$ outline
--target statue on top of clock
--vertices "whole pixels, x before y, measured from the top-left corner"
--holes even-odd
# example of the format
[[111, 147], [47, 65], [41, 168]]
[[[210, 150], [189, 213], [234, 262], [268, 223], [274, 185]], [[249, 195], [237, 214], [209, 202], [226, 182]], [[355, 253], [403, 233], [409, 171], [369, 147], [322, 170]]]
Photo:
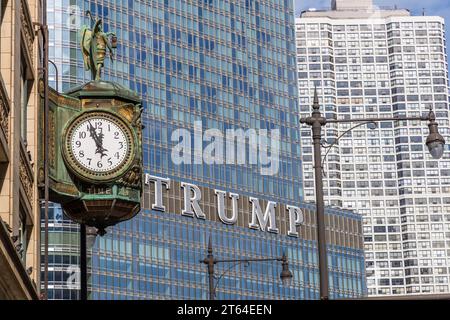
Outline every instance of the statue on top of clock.
[[104, 32], [102, 29], [102, 19], [94, 20], [90, 11], [86, 11], [86, 13], [90, 18], [93, 24], [92, 29], [85, 25], [81, 29], [81, 46], [84, 62], [85, 70], [90, 70], [92, 75], [92, 80], [99, 81], [101, 78], [101, 72], [104, 65], [105, 58], [108, 49], [111, 62], [113, 62], [114, 56], [113, 50], [117, 48], [117, 37], [114, 32]]

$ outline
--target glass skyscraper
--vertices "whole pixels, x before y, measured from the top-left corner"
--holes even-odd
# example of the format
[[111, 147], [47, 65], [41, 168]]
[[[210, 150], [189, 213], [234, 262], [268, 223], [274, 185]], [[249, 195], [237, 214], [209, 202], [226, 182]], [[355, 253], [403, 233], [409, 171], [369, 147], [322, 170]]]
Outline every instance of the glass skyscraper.
[[[217, 288], [217, 299], [318, 299], [318, 264], [313, 205], [303, 203], [302, 175], [299, 128], [293, 2], [286, 0], [237, 1], [223, 0], [193, 1], [107, 1], [48, 1], [48, 19], [51, 43], [50, 57], [59, 66], [60, 80], [59, 87], [63, 91], [89, 80], [78, 48], [80, 24], [89, 24], [83, 12], [90, 10], [93, 15], [102, 17], [105, 31], [115, 31], [118, 37], [117, 60], [106, 65], [104, 80], [116, 81], [137, 92], [143, 99], [145, 128], [143, 133], [144, 171], [150, 175], [171, 179], [171, 185], [162, 198], [166, 211], [151, 209], [155, 195], [154, 184], [149, 184], [144, 191], [143, 210], [135, 219], [108, 229], [108, 235], [97, 239], [91, 255], [89, 285], [90, 299], [207, 299], [207, 267], [198, 261], [206, 257], [207, 241], [211, 235], [215, 257], [232, 259], [281, 256], [285, 252], [294, 276], [292, 285], [284, 287], [280, 280], [281, 265], [270, 262], [234, 266], [225, 264], [216, 266]], [[179, 142], [173, 135], [179, 128], [196, 135], [200, 123], [202, 130], [215, 129], [220, 132], [232, 129], [270, 130], [269, 137], [280, 147], [277, 170], [271, 174], [262, 174], [262, 163], [219, 163], [226, 155], [215, 155], [214, 164], [206, 164], [208, 158], [193, 151], [189, 156], [199, 164], [176, 163], [173, 159], [174, 148]], [[363, 296], [366, 292], [361, 220], [359, 216], [348, 211], [332, 209], [327, 211], [331, 294], [332, 298]], [[50, 217], [59, 218], [58, 224], [51, 224], [50, 298], [64, 299], [77, 297], [75, 266], [77, 261], [77, 228], [63, 217], [60, 207], [55, 206]], [[299, 237], [288, 236], [289, 222], [280, 204], [276, 206], [278, 233], [249, 228], [251, 205], [245, 199], [260, 199], [262, 211], [272, 201], [301, 208], [305, 218], [303, 224], [298, 227]], [[235, 225], [224, 224], [216, 217], [217, 205], [216, 189], [240, 195], [239, 222]], [[202, 208], [206, 219], [183, 216], [182, 211], [182, 183], [196, 184], [202, 191]], [[259, 150], [248, 141], [245, 150], [245, 159], [250, 159]], [[209, 143], [203, 141], [199, 148], [206, 151]], [[273, 134], [275, 128], [279, 130], [279, 136]]]
[[[431, 107], [435, 112], [440, 132], [448, 142], [441, 160], [432, 159], [425, 144], [429, 130], [425, 121], [381, 121], [376, 128], [364, 125], [344, 134], [352, 124], [329, 124], [324, 131], [329, 142], [343, 135], [341, 141], [330, 150], [325, 166], [327, 174], [324, 183], [326, 203], [333, 206], [355, 210], [363, 216], [368, 292], [369, 296], [439, 293], [449, 293], [450, 239], [450, 165], [448, 144], [450, 131], [449, 122], [448, 69], [444, 19], [436, 16], [412, 16], [407, 9], [379, 9], [369, 1], [335, 0], [330, 10], [307, 10], [296, 20], [300, 107], [302, 116], [310, 115], [313, 89], [317, 86], [324, 112], [329, 119], [350, 119], [401, 116], [417, 116], [428, 113]], [[302, 144], [305, 200], [313, 200], [315, 196], [310, 128], [302, 127]]]

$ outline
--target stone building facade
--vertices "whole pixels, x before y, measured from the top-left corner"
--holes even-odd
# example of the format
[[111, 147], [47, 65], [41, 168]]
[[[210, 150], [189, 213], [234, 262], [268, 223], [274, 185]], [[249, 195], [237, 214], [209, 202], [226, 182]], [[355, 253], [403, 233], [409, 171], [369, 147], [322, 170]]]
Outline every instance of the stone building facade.
[[39, 299], [39, 267], [40, 213], [36, 182], [37, 175], [35, 162], [37, 158], [37, 146], [38, 92], [42, 51], [42, 38], [33, 22], [40, 22], [42, 10], [42, 0], [0, 0], [0, 299]]

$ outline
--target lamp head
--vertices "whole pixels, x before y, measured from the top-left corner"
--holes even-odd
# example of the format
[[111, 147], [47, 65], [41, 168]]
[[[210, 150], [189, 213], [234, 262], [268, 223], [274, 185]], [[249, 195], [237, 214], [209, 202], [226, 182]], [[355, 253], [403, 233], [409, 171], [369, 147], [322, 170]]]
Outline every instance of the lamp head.
[[376, 122], [369, 122], [368, 124], [367, 122], [367, 127], [371, 130], [375, 130], [378, 126]]
[[290, 270], [289, 270], [287, 258], [284, 252], [282, 259], [282, 271], [280, 275], [281, 280], [284, 286], [288, 286], [291, 284], [293, 276]]
[[439, 159], [443, 156], [444, 150], [444, 142], [439, 140], [434, 140], [436, 141], [427, 142], [427, 146], [431, 155], [434, 159]]
[[86, 226], [86, 246], [88, 250], [92, 249], [95, 243], [97, 235], [98, 235], [98, 229], [94, 227]]
[[430, 115], [430, 123], [428, 124], [429, 130], [429, 134], [426, 140], [426, 144], [432, 157], [435, 159], [439, 159], [443, 156], [444, 150], [445, 140], [442, 136], [438, 131], [438, 125], [436, 121], [435, 120], [434, 114], [431, 110]]

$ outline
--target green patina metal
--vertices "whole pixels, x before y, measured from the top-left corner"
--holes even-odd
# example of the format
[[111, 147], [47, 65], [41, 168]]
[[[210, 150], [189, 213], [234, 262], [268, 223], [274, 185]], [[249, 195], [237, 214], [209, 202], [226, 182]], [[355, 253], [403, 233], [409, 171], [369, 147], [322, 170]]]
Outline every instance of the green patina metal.
[[[74, 221], [98, 228], [101, 235], [105, 228], [131, 218], [139, 212], [140, 208], [142, 192], [142, 125], [141, 121], [142, 109], [141, 100], [137, 94], [116, 83], [100, 80], [102, 61], [92, 48], [88, 57], [90, 71], [95, 70], [96, 79], [61, 94], [49, 87], [49, 157], [48, 161], [49, 177], [49, 200], [61, 204], [66, 214]], [[67, 143], [66, 134], [77, 119], [88, 117], [92, 114], [103, 114], [120, 123], [131, 132], [129, 136], [131, 142], [129, 159], [109, 176], [105, 177], [96, 176], [94, 172], [90, 174], [78, 171], [71, 158], [67, 156]], [[42, 189], [44, 183], [44, 157], [42, 147], [39, 157], [38, 181]], [[44, 110], [42, 106], [39, 124], [40, 137], [39, 145], [44, 145]], [[87, 28], [82, 28], [82, 38], [88, 37]], [[42, 98], [41, 105], [44, 105], [43, 89], [42, 84], [40, 90]], [[94, 31], [99, 32], [98, 26]]]
[[83, 26], [81, 30], [81, 45], [85, 69], [91, 71], [92, 79], [95, 80], [100, 80], [101, 76], [101, 71], [104, 66], [104, 61], [108, 50], [111, 61], [113, 61], [114, 55], [113, 51], [116, 47], [116, 43], [117, 39], [115, 33], [111, 32], [103, 33], [102, 26], [102, 19], [94, 20], [89, 10], [85, 13], [90, 17], [93, 25], [90, 29], [88, 26]]
[[[121, 115], [117, 111], [117, 107], [113, 107], [108, 109], [99, 109], [100, 104], [96, 101], [96, 107], [85, 111], [69, 120], [65, 128], [63, 129], [61, 139], [63, 157], [68, 168], [72, 172], [84, 181], [95, 184], [106, 183], [114, 181], [125, 173], [134, 162], [137, 155], [135, 146], [137, 145], [137, 138], [136, 134], [130, 125], [122, 119]], [[126, 137], [128, 148], [126, 156], [127, 160], [113, 170], [103, 172], [93, 171], [85, 168], [77, 162], [72, 151], [72, 146], [70, 142], [73, 131], [82, 121], [89, 121], [94, 118], [99, 118], [108, 119], [116, 123], [123, 131]], [[125, 104], [125, 106], [130, 107], [130, 104]], [[119, 106], [120, 108], [124, 106]]]

